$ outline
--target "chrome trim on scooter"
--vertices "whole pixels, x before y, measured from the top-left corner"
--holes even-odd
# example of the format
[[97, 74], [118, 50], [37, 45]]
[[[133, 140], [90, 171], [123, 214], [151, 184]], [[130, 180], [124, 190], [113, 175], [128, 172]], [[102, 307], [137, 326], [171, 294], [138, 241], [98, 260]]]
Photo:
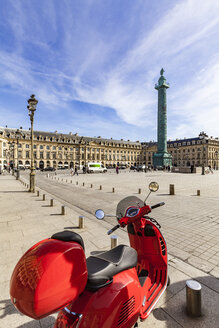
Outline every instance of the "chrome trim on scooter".
[[145, 295], [143, 301], [142, 305], [144, 308], [146, 301], [146, 297]]
[[66, 306], [64, 309], [67, 313], [78, 317], [78, 319], [79, 319], [77, 324], [75, 328], [78, 328], [80, 324], [80, 322], [83, 316], [84, 315], [80, 314], [70, 311]]

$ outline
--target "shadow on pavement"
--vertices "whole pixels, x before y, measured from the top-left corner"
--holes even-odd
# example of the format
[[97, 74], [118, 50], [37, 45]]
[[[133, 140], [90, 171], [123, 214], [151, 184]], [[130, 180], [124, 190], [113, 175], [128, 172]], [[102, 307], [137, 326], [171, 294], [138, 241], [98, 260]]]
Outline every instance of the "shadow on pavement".
[[[15, 325], [9, 327], [13, 328], [34, 328], [45, 327], [50, 328], [48, 327], [53, 327], [55, 322], [55, 318], [53, 316], [49, 316], [40, 320], [32, 320], [26, 323], [19, 325], [13, 326]], [[12, 304], [10, 299], [6, 300], [0, 301], [0, 306], [1, 310], [0, 311], [3, 312], [0, 316], [0, 320], [10, 315], [18, 315], [24, 317], [26, 316], [19, 312], [18, 311]], [[3, 304], [4, 308], [1, 308]]]
[[[219, 297], [218, 293], [219, 289], [218, 282], [216, 278], [212, 276], [204, 276], [202, 277], [195, 277], [194, 280], [200, 281], [202, 288], [201, 294], [202, 302], [202, 315], [199, 317], [191, 317], [187, 315], [186, 302], [186, 280], [182, 280], [176, 283], [170, 284], [165, 293], [164, 296], [166, 299], [161, 306], [153, 310], [152, 314], [156, 320], [161, 321], [165, 321], [166, 327], [176, 327], [195, 328], [199, 326], [203, 328], [214, 328], [218, 327], [218, 307]], [[171, 317], [176, 321], [176, 326], [171, 324]]]

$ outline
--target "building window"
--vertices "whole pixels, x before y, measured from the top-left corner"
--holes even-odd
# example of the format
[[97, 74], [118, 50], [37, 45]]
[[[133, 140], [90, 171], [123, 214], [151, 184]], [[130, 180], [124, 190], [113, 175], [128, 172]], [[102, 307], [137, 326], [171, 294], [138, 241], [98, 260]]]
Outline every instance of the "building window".
[[40, 152], [40, 159], [43, 159], [43, 152]]
[[50, 146], [46, 146], [46, 149], [49, 150], [50, 148]]
[[26, 158], [29, 158], [29, 151], [26, 151]]
[[35, 145], [32, 147], [35, 149], [38, 147]]
[[57, 149], [62, 150], [62, 147], [61, 146]]
[[53, 150], [56, 150], [56, 146], [53, 146]]
[[43, 145], [40, 145], [40, 149], [43, 149]]
[[47, 159], [50, 159], [50, 154], [51, 153], [47, 152]]
[[29, 144], [26, 144], [26, 148], [29, 148]]
[[33, 154], [34, 154], [34, 159], [38, 158], [37, 157], [37, 152], [35, 150]]
[[53, 159], [56, 159], [56, 154], [57, 153], [53, 152]]

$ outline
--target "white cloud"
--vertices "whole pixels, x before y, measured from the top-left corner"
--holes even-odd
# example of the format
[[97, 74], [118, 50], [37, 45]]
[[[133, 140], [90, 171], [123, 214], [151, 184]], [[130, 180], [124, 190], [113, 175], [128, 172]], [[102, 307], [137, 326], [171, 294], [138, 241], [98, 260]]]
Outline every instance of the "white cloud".
[[[218, 81], [219, 60], [215, 53], [219, 50], [216, 46], [219, 18], [219, 2], [214, 0], [203, 1], [193, 0], [173, 1], [173, 7], [155, 22], [152, 17], [150, 31], [143, 22], [138, 33], [132, 41], [127, 52], [118, 55], [117, 62], [113, 68], [111, 58], [115, 58], [115, 49], [121, 45], [122, 32], [112, 38], [111, 42], [104, 38], [104, 26], [102, 32], [89, 25], [80, 27], [81, 22], [77, 20], [77, 12], [73, 11], [69, 1], [65, 1], [62, 6], [55, 7], [52, 1], [48, 1], [40, 14], [39, 10], [32, 12], [31, 19], [33, 23], [31, 27], [27, 13], [31, 6], [23, 7], [16, 2], [11, 2], [14, 8], [8, 20], [16, 39], [14, 53], [0, 51], [0, 67], [1, 77], [0, 85], [3, 89], [8, 83], [14, 91], [27, 97], [30, 93], [34, 92], [45, 109], [49, 108], [54, 110], [67, 107], [70, 101], [77, 100], [114, 109], [121, 121], [137, 127], [144, 127], [149, 129], [148, 135], [155, 134], [157, 103], [157, 93], [154, 89], [154, 83], [158, 80], [160, 68], [164, 66], [171, 88], [168, 92], [168, 113], [171, 117], [168, 130], [172, 137], [176, 137], [189, 134], [193, 135], [202, 129], [217, 135], [218, 109]], [[45, 62], [31, 59], [26, 57], [23, 49], [28, 45], [34, 44], [45, 57]], [[92, 3], [80, 14], [86, 23]], [[59, 48], [54, 48], [53, 43], [57, 42], [59, 36]], [[79, 28], [83, 33], [80, 41], [80, 33]], [[46, 21], [46, 11], [48, 16]], [[58, 12], [61, 7], [62, 11]]]

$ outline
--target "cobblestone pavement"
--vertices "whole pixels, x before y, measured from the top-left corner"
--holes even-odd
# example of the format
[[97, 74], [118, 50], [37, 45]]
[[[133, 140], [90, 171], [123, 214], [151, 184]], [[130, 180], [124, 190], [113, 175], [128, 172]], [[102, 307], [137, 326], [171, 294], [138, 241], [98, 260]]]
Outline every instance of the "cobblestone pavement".
[[[166, 205], [153, 211], [153, 216], [162, 224], [162, 231], [167, 240], [169, 251], [169, 274], [171, 278], [171, 284], [158, 303], [155, 309], [146, 321], [139, 324], [139, 328], [153, 327], [160, 328], [175, 328], [182, 327], [189, 328], [193, 327], [214, 328], [218, 327], [218, 316], [219, 288], [217, 279], [218, 273], [217, 263], [210, 262], [214, 255], [204, 259], [200, 258], [201, 254], [211, 254], [210, 250], [216, 249], [216, 224], [212, 224], [218, 220], [218, 174], [203, 177], [193, 176], [181, 176], [160, 172], [146, 175], [142, 173], [122, 173], [117, 176], [113, 172], [105, 175], [82, 175], [71, 177], [69, 173], [66, 175], [61, 172], [55, 177], [64, 181], [59, 180], [37, 172], [37, 184], [40, 195], [28, 193], [26, 187], [10, 175], [0, 176], [0, 248], [1, 252], [0, 263], [0, 328], [52, 328], [57, 314], [51, 315], [47, 318], [35, 321], [18, 313], [10, 301], [9, 292], [9, 282], [13, 269], [19, 258], [28, 248], [38, 241], [51, 236], [55, 232], [67, 229], [80, 233], [85, 243], [86, 255], [89, 256], [91, 251], [110, 249], [110, 238], [106, 235], [106, 231], [115, 224], [115, 218], [100, 222], [94, 219], [93, 212], [100, 207], [107, 213], [115, 213], [115, 209], [119, 200], [128, 195], [133, 194], [143, 199], [149, 182], [155, 180], [159, 182], [160, 186], [159, 192], [150, 196], [149, 203], [154, 204], [161, 201], [165, 201]], [[199, 281], [202, 285], [203, 316], [195, 319], [189, 318], [185, 313], [185, 281], [192, 278]], [[116, 233], [120, 243], [128, 243], [127, 233], [120, 228]], [[85, 229], [78, 229], [78, 215], [85, 215]], [[175, 183], [176, 196], [169, 196], [169, 183]], [[66, 205], [66, 215], [61, 215], [61, 205]], [[22, 174], [21, 180], [27, 183], [28, 177], [26, 173]], [[50, 198], [54, 198], [54, 207], [49, 206]], [[201, 189], [201, 196], [196, 196], [196, 188]], [[196, 241], [197, 246], [190, 249], [189, 245]], [[138, 194], [138, 188], [142, 188], [142, 194]], [[199, 254], [195, 253], [199, 249], [204, 251]], [[42, 194], [47, 195], [44, 202]], [[115, 193], [112, 193], [112, 187], [115, 187]], [[102, 190], [98, 189], [102, 184]], [[198, 242], [201, 237], [202, 243]]]

